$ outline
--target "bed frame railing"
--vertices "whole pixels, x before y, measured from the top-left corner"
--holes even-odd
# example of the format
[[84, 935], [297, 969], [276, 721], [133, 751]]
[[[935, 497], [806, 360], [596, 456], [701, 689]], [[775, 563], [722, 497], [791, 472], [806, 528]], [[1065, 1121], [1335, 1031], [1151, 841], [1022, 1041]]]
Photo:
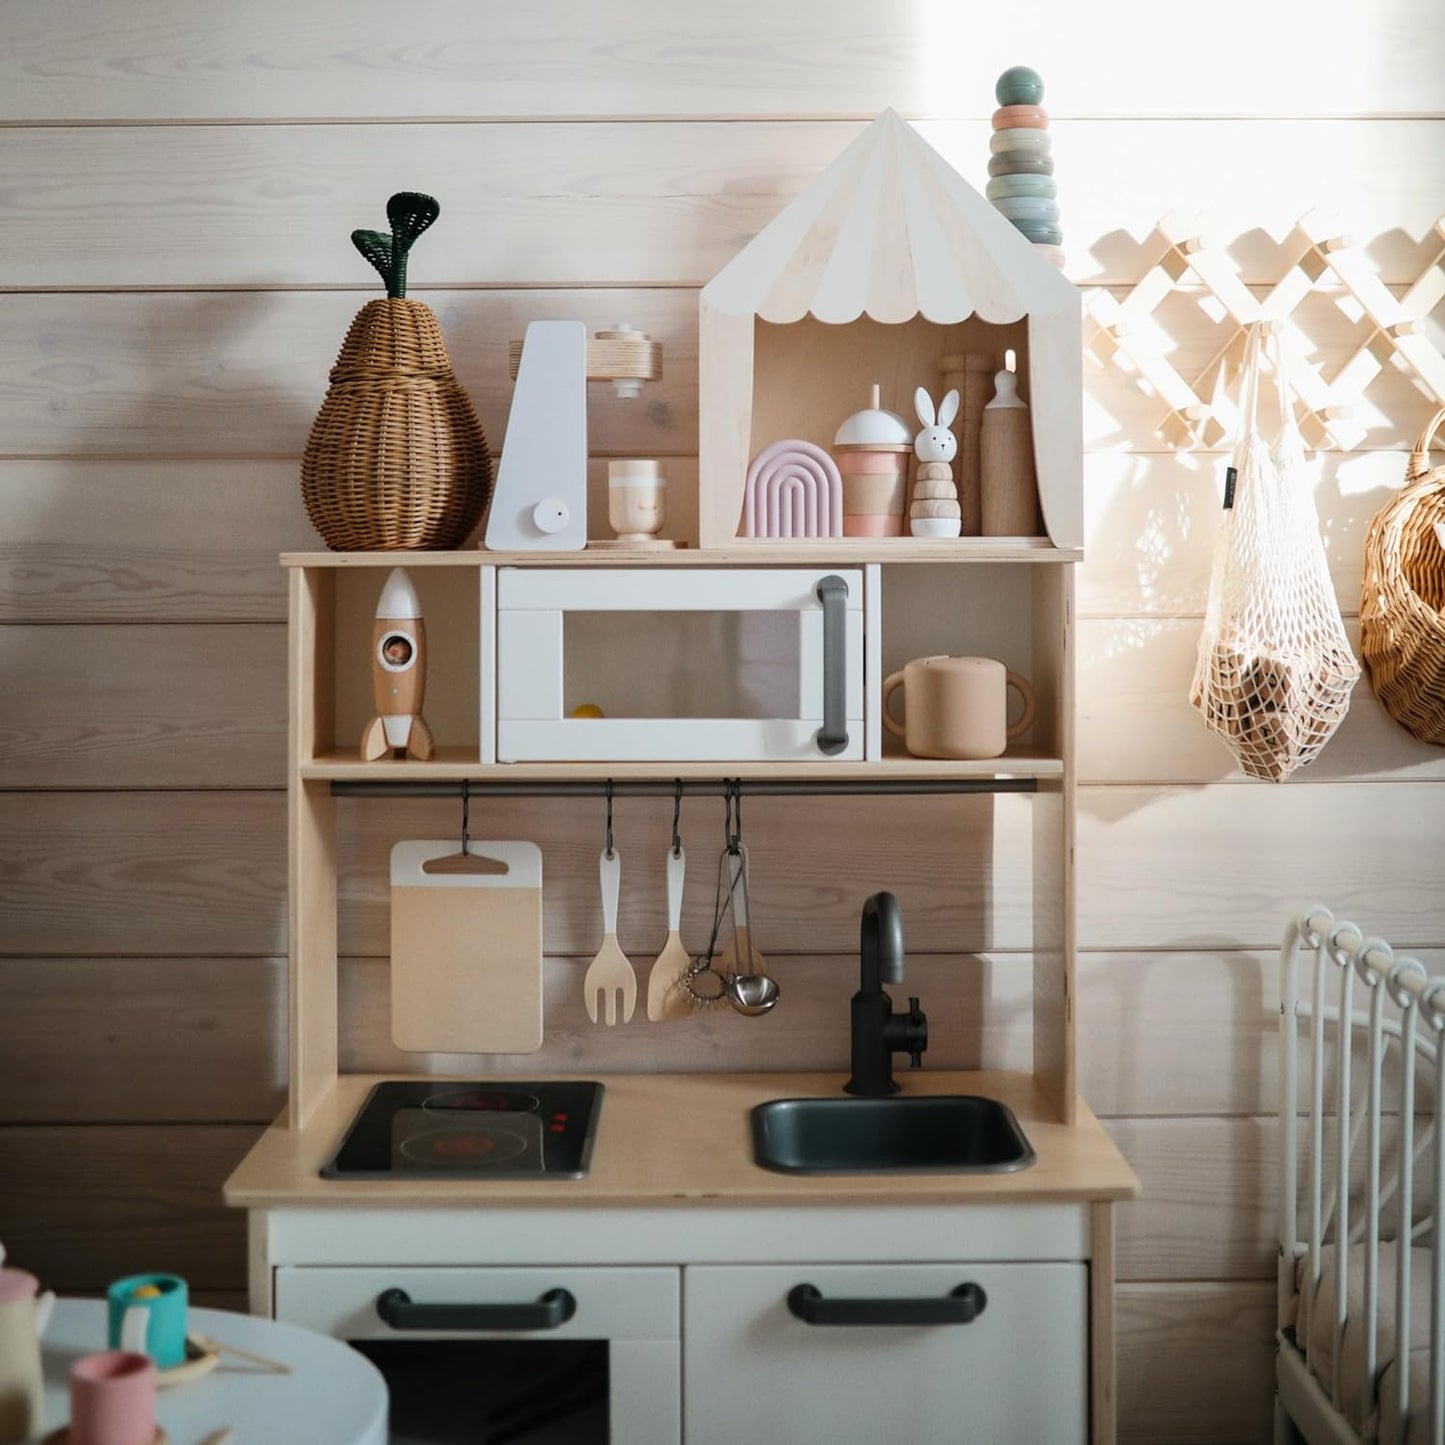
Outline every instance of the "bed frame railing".
[[[1396, 956], [1391, 946], [1317, 905], [1294, 919], [1285, 933], [1280, 959], [1282, 1151], [1278, 1291], [1279, 1324], [1283, 1329], [1293, 1316], [1298, 1260], [1307, 1258], [1313, 1300], [1322, 1275], [1322, 1248], [1328, 1235], [1336, 1244], [1331, 1265], [1335, 1305], [1331, 1404], [1338, 1410], [1345, 1384], [1341, 1362], [1349, 1298], [1351, 1243], [1363, 1242], [1364, 1326], [1363, 1400], [1375, 1399], [1379, 1328], [1378, 1276], [1382, 1212], [1395, 1230], [1383, 1243], [1396, 1250], [1396, 1388], [1393, 1399], [1380, 1401], [1380, 1415], [1395, 1414], [1395, 1439], [1404, 1441], [1412, 1403], [1409, 1361], [1411, 1347], [1411, 1250], [1414, 1239], [1430, 1231], [1432, 1274], [1429, 1339], [1428, 1440], [1445, 1440], [1445, 1253], [1438, 1221], [1445, 1190], [1445, 1146], [1435, 1122], [1445, 1094], [1445, 978], [1431, 979], [1418, 959]], [[1299, 1020], [1309, 1024], [1307, 1238], [1301, 1242], [1298, 1167], [1299, 1087]], [[1400, 1109], [1386, 1140], [1381, 1116], [1387, 1052], [1395, 1041]], [[1423, 1062], [1433, 1068], [1434, 1096], [1429, 1127], [1416, 1131], [1416, 1075]], [[1364, 1133], [1363, 1218], [1351, 1220], [1351, 1163]], [[1433, 1165], [1427, 1185], [1428, 1215], [1415, 1222], [1416, 1164], [1429, 1151]], [[1333, 1022], [1334, 1116], [1328, 1124], [1325, 1115], [1326, 1023]], [[1315, 965], [1307, 1001], [1299, 996], [1299, 959], [1303, 952], [1313, 952]], [[1364, 1036], [1364, 1087], [1353, 1087], [1356, 1038]], [[1333, 1129], [1333, 1168], [1325, 1181], [1325, 1128]], [[1356, 985], [1364, 987], [1367, 1009], [1355, 1010]], [[1331, 971], [1334, 975], [1334, 1004], [1327, 1003]], [[1387, 997], [1399, 1017], [1386, 1019]], [[1382, 1154], [1393, 1159], [1383, 1179]], [[1298, 1343], [1309, 1363], [1309, 1340]]]

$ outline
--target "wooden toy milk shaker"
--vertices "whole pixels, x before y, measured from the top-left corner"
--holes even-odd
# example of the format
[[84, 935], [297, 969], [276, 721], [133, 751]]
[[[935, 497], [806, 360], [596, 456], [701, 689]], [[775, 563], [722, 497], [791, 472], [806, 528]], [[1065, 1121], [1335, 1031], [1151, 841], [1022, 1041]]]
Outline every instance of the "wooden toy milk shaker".
[[[40, 1350], [40, 1340], [54, 1303], [54, 1293], [39, 1294], [39, 1280], [24, 1270], [0, 1267], [0, 1445], [12, 1445], [38, 1435], [42, 1426], [43, 1392]], [[0, 1262], [5, 1256], [0, 1246]]]

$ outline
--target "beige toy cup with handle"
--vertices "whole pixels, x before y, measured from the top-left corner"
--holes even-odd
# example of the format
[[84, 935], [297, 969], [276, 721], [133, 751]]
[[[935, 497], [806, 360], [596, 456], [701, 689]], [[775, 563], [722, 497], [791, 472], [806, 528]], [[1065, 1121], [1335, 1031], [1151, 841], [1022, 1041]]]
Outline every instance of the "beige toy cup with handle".
[[[1037, 704], [1030, 682], [992, 658], [936, 656], [914, 660], [887, 678], [882, 689], [882, 722], [889, 732], [903, 739], [908, 752], [916, 757], [963, 760], [996, 758], [1032, 725]], [[1023, 699], [1023, 714], [1010, 726], [1007, 721], [1007, 688], [1013, 686]], [[889, 712], [889, 698], [900, 685], [904, 689], [905, 721], [900, 725]]]

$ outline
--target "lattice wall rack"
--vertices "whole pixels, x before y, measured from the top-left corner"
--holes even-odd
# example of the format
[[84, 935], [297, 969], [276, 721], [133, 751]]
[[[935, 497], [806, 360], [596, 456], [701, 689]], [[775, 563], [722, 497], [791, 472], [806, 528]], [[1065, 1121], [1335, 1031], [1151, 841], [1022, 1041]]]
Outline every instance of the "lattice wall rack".
[[[1275, 323], [1286, 351], [1301, 430], [1309, 447], [1349, 451], [1359, 446], [1367, 431], [1357, 417], [1364, 391], [1388, 365], [1411, 373], [1424, 394], [1445, 406], [1445, 357], [1426, 333], [1425, 320], [1445, 296], [1445, 216], [1435, 222], [1436, 255], [1400, 297], [1382, 282], [1365, 252], [1350, 235], [1338, 234], [1328, 217], [1314, 211], [1302, 218], [1280, 249], [1282, 273], [1261, 298], [1240, 278], [1226, 241], [1209, 234], [1197, 218], [1165, 217], [1155, 229], [1166, 248], [1150, 270], [1121, 297], [1105, 287], [1085, 291], [1086, 347], [1102, 362], [1123, 367], [1153, 390], [1166, 407], [1157, 432], [1180, 449], [1215, 448], [1234, 435], [1238, 403], [1229, 386], [1241, 365], [1247, 328], [1257, 320]], [[1234, 325], [1228, 339], [1194, 377], [1182, 376], [1150, 332], [1152, 313], [1176, 290], [1198, 295], [1203, 289]], [[1313, 293], [1326, 293], [1343, 305], [1351, 298], [1369, 329], [1363, 340], [1332, 377], [1308, 357], [1308, 340], [1291, 323], [1292, 313]]]

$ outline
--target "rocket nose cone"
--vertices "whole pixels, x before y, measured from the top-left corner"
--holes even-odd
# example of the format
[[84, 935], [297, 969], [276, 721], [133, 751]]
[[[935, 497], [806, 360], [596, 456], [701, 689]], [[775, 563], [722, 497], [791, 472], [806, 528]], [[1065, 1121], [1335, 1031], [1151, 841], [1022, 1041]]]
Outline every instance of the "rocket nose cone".
[[375, 617], [379, 619], [420, 619], [422, 615], [420, 602], [408, 573], [404, 568], [394, 568], [387, 577], [376, 608]]

